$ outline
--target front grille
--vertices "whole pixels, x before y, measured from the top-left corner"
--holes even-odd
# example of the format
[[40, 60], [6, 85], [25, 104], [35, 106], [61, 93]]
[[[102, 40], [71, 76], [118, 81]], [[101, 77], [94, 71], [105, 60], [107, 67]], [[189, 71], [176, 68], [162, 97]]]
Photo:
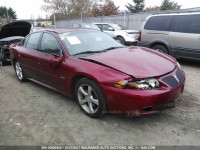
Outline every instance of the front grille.
[[179, 68], [176, 72], [176, 75], [180, 83], [182, 83], [184, 79], [182, 74]]
[[162, 81], [163, 81], [167, 84], [173, 88], [177, 87], [178, 85], [178, 83], [176, 79], [172, 76], [169, 76], [162, 79]]

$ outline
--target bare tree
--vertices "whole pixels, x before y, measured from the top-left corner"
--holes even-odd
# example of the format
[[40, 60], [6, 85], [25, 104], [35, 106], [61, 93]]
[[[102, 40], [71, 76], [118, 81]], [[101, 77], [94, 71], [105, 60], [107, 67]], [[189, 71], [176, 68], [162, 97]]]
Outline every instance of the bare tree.
[[67, 6], [67, 13], [69, 18], [79, 18], [81, 17], [81, 13], [84, 17], [88, 17], [92, 16], [92, 10], [94, 2], [91, 0], [69, 0]]
[[118, 14], [118, 11], [119, 7], [116, 7], [113, 1], [111, 0], [105, 0], [101, 2], [105, 3], [103, 4], [98, 4], [94, 5], [92, 12], [94, 16], [103, 16], [114, 15]]
[[45, 4], [42, 6], [42, 10], [43, 10], [51, 14], [56, 13], [65, 13], [66, 11], [67, 1], [69, 0], [43, 0]]

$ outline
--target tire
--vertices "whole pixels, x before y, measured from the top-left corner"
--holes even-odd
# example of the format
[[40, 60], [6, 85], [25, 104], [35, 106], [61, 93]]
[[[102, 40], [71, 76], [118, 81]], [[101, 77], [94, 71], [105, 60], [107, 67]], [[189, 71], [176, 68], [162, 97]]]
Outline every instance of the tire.
[[168, 54], [168, 50], [165, 46], [161, 45], [156, 45], [152, 47], [154, 49], [161, 52]]
[[78, 104], [81, 109], [84, 113], [90, 117], [95, 118], [99, 118], [103, 116], [107, 111], [106, 103], [105, 98], [103, 94], [103, 93], [98, 85], [93, 81], [87, 78], [82, 78], [76, 83], [75, 88], [75, 97]]
[[26, 81], [26, 79], [24, 75], [23, 70], [19, 61], [17, 59], [14, 63], [14, 67], [18, 80], [22, 82]]
[[126, 44], [124, 38], [122, 37], [118, 37], [119, 40], [121, 44], [125, 45]]

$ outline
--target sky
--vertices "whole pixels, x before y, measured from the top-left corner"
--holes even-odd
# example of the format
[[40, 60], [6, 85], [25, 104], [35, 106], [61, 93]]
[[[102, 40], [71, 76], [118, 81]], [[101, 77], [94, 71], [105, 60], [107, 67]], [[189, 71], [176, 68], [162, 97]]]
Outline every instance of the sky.
[[[46, 15], [50, 15], [45, 12], [41, 10], [41, 5], [44, 5], [43, 0], [0, 0], [0, 6], [4, 6], [13, 8], [14, 10], [15, 11], [16, 11], [18, 19], [28, 19], [32, 18], [37, 19], [39, 16], [43, 18], [46, 18]], [[183, 5], [182, 6], [181, 8], [183, 9], [187, 8], [200, 7], [200, 0], [171, 0], [177, 2], [178, 2], [179, 5]], [[115, 5], [120, 7], [120, 10], [122, 10], [126, 9], [125, 5], [128, 3], [129, 3], [133, 4], [133, 0], [113, 0], [115, 4]], [[163, 0], [145, 0], [145, 7], [147, 7], [160, 6], [162, 1]]]

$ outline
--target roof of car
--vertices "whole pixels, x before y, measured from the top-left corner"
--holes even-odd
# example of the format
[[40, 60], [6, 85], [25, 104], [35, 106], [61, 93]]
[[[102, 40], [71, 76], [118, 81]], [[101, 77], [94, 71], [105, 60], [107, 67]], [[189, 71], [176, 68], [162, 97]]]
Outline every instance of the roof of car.
[[180, 13], [172, 13], [158, 14], [156, 13], [149, 16], [149, 17], [158, 16], [168, 16], [181, 15], [189, 15], [200, 14], [200, 12], [180, 12], [182, 13], [178, 12]]
[[53, 32], [59, 34], [69, 32], [80, 31], [84, 31], [91, 30], [91, 31], [95, 29], [85, 28], [75, 28], [61, 29], [55, 29], [51, 28], [53, 29], [46, 29], [41, 31]]
[[102, 23], [92, 23], [95, 24], [107, 24], [114, 25], [118, 23], [109, 23], [106, 22]]

